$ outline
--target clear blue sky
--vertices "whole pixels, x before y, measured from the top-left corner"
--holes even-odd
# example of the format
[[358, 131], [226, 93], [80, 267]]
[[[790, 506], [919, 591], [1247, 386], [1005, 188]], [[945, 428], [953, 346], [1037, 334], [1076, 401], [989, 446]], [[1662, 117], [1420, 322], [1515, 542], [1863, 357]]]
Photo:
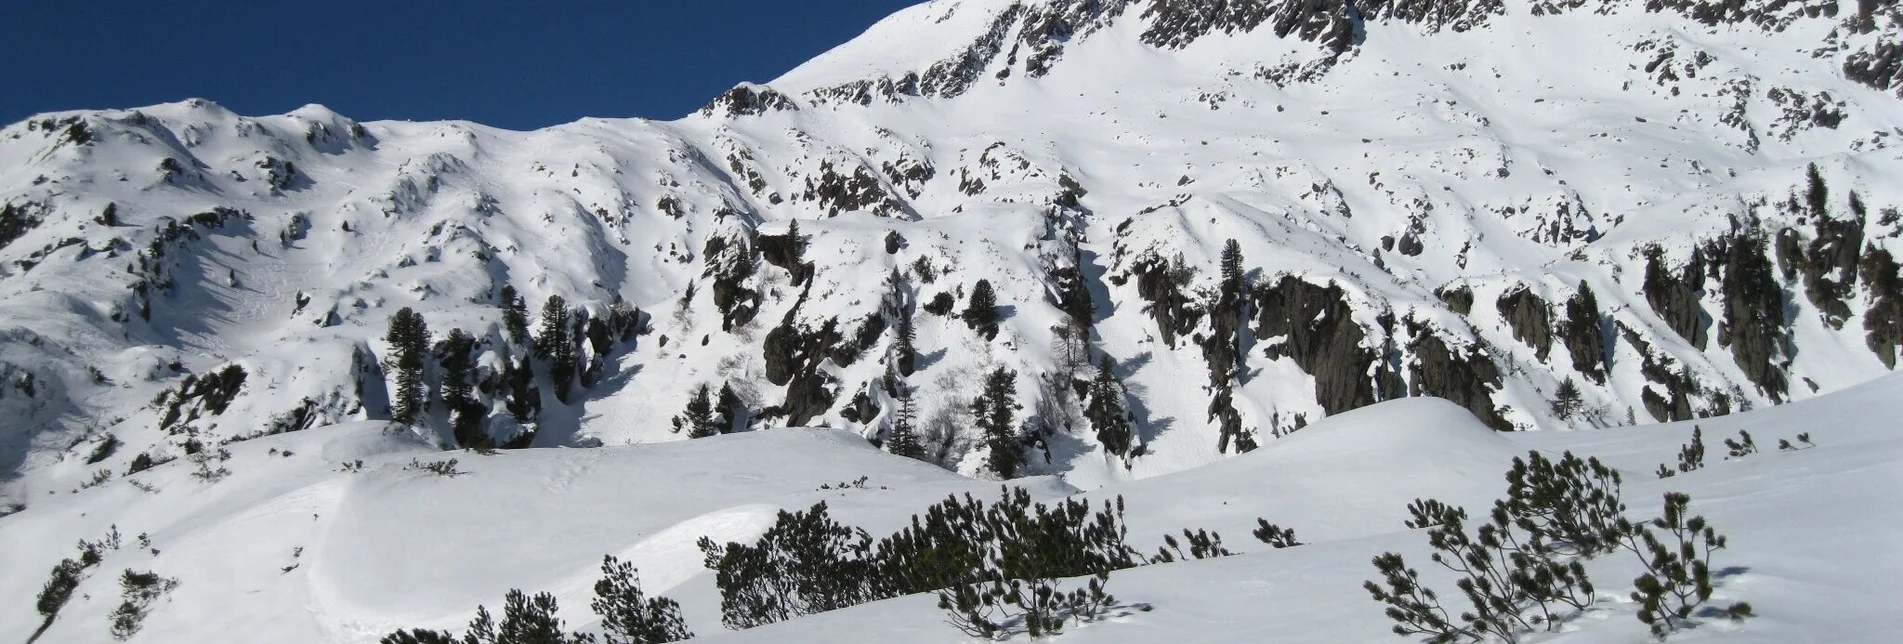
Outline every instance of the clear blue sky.
[[357, 119], [465, 119], [511, 129], [530, 129], [592, 116], [672, 119], [686, 114], [739, 81], [766, 81], [861, 32], [880, 18], [919, 0], [544, 0], [239, 1], [235, 0], [0, 0], [0, 123], [14, 123], [35, 113], [56, 110], [135, 107], [202, 96], [249, 115], [278, 114], [315, 102]]

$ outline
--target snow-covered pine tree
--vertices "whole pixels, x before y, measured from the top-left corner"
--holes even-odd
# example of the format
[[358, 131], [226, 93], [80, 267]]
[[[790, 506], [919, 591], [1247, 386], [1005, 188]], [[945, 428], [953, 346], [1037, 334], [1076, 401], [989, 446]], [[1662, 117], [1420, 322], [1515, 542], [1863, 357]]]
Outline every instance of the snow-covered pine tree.
[[391, 345], [392, 357], [396, 381], [392, 399], [392, 418], [395, 422], [407, 424], [414, 423], [420, 414], [426, 401], [423, 374], [425, 348], [428, 343], [428, 330], [422, 315], [405, 306], [391, 318], [385, 340]]

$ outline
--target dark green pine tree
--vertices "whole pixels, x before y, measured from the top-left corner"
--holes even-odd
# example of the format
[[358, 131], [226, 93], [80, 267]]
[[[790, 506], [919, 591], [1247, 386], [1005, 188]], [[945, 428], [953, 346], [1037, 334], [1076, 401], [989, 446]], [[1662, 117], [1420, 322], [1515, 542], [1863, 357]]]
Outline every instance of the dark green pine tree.
[[391, 404], [392, 418], [395, 422], [409, 424], [416, 422], [426, 402], [423, 378], [424, 357], [429, 335], [423, 316], [406, 307], [397, 312], [391, 319], [385, 340], [391, 345], [396, 382]]
[[972, 404], [972, 411], [989, 452], [987, 465], [1003, 479], [1015, 478], [1025, 462], [1014, 416], [1015, 403], [1016, 373], [1001, 367], [986, 377], [981, 394]]
[[501, 290], [501, 298], [503, 326], [509, 340], [517, 346], [526, 346], [530, 340], [528, 326], [528, 320], [525, 300], [518, 293], [512, 285], [504, 285]]
[[901, 304], [896, 315], [895, 333], [894, 358], [898, 372], [902, 375], [908, 376], [915, 372], [917, 351], [915, 345], [916, 333], [913, 317], [909, 308]]
[[1088, 342], [1089, 330], [1093, 324], [1095, 311], [1094, 302], [1084, 275], [1085, 264], [1081, 255], [1081, 248], [1074, 247], [1074, 273], [1067, 282], [1064, 297], [1064, 307], [1073, 328], [1078, 331], [1079, 341]]
[[673, 432], [686, 433], [689, 438], [702, 438], [720, 434], [716, 422], [709, 387], [702, 383], [691, 396], [682, 413], [672, 419]]
[[1133, 440], [1132, 426], [1124, 402], [1124, 389], [1115, 376], [1111, 359], [1106, 355], [1100, 361], [1097, 375], [1090, 388], [1090, 399], [1085, 413], [1095, 431], [1097, 438], [1107, 452], [1127, 460]]
[[551, 295], [542, 310], [541, 325], [535, 341], [538, 355], [547, 358], [550, 363], [549, 375], [557, 399], [564, 403], [568, 402], [569, 390], [577, 371], [578, 353], [576, 338], [571, 329], [570, 315], [565, 300], [558, 295]]
[[441, 395], [451, 416], [451, 422], [457, 443], [466, 448], [487, 447], [488, 438], [482, 427], [484, 409], [473, 393], [471, 374], [473, 363], [474, 338], [459, 328], [451, 331], [445, 339], [443, 356], [441, 364], [442, 374]]
[[1551, 403], [1551, 412], [1557, 418], [1563, 421], [1569, 421], [1580, 413], [1583, 409], [1583, 402], [1581, 392], [1573, 378], [1567, 377], [1559, 386]]
[[677, 602], [664, 597], [647, 598], [640, 586], [638, 573], [630, 563], [606, 555], [601, 568], [603, 576], [594, 586], [596, 598], [591, 602], [591, 608], [600, 618], [606, 644], [661, 644], [689, 639], [695, 636], [686, 627]]
[[722, 434], [734, 432], [736, 422], [744, 422], [750, 414], [743, 401], [732, 388], [730, 384], [723, 384], [718, 396], [717, 414], [713, 422], [715, 431]]
[[893, 420], [885, 444], [886, 450], [892, 454], [918, 460], [926, 460], [926, 451], [915, 428], [916, 416], [912, 388], [899, 380], [892, 385], [897, 391]]
[[988, 340], [994, 339], [998, 332], [999, 316], [995, 291], [988, 280], [981, 279], [975, 285], [962, 316], [969, 327], [977, 331]]
[[1812, 163], [1808, 166], [1807, 175], [1806, 204], [1812, 216], [1823, 217], [1827, 215], [1828, 193], [1828, 188], [1816, 164]]

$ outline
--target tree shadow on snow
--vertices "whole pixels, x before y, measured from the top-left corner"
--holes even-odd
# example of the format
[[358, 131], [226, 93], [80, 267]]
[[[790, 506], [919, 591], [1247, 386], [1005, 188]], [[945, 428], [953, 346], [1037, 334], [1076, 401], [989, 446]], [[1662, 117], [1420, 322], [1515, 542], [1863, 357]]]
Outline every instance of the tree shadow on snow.
[[948, 349], [942, 347], [932, 352], [918, 354], [915, 358], [915, 373], [926, 370], [944, 359], [948, 353]]

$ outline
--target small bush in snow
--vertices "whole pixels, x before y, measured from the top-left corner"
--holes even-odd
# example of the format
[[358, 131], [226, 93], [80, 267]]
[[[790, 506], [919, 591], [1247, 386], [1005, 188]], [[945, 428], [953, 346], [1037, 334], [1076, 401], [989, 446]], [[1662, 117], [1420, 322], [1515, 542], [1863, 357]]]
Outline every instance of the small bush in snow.
[[1614, 549], [1621, 537], [1620, 520], [1626, 508], [1619, 498], [1622, 478], [1618, 472], [1594, 458], [1582, 460], [1568, 451], [1555, 463], [1535, 451], [1529, 451], [1527, 459], [1516, 458], [1506, 477], [1509, 485], [1506, 498], [1496, 502], [1495, 514], [1504, 516], [1514, 526], [1526, 532], [1531, 540], [1530, 547], [1537, 550], [1558, 550], [1566, 554], [1593, 554]]
[[152, 572], [137, 572], [127, 568], [121, 576], [122, 602], [109, 616], [111, 634], [115, 640], [125, 641], [137, 633], [153, 602], [177, 587], [178, 581], [173, 578], [164, 578]]
[[1283, 528], [1259, 518], [1258, 527], [1252, 534], [1259, 540], [1277, 549], [1299, 546], [1304, 544], [1297, 540], [1292, 528]]
[[640, 587], [638, 573], [630, 563], [606, 555], [601, 567], [603, 576], [594, 586], [596, 597], [591, 603], [592, 610], [601, 618], [607, 644], [658, 644], [689, 639], [695, 636], [687, 628], [680, 614], [678, 602], [664, 597], [647, 598]]
[[[1661, 639], [1686, 624], [1698, 607], [1708, 602], [1713, 592], [1709, 562], [1711, 553], [1726, 548], [1726, 539], [1715, 531], [1702, 516], [1688, 516], [1689, 495], [1667, 492], [1664, 502], [1663, 516], [1646, 524], [1637, 524], [1634, 531], [1636, 538], [1627, 547], [1640, 557], [1647, 571], [1635, 579], [1631, 598], [1641, 606], [1637, 618], [1649, 626], [1653, 634]], [[1752, 610], [1748, 604], [1738, 603], [1722, 610], [1725, 615], [1735, 620], [1751, 616]], [[1662, 540], [1653, 530], [1663, 531], [1668, 535]]]
[[[1151, 557], [1147, 562], [1153, 564], [1231, 556], [1235, 554], [1223, 547], [1220, 534], [1203, 530], [1192, 531], [1186, 528], [1183, 532], [1184, 541], [1179, 542], [1174, 535], [1164, 535], [1165, 545], [1159, 548], [1157, 554]], [[1185, 542], [1189, 547], [1188, 551], [1181, 549]]]
[[530, 597], [519, 590], [511, 589], [506, 596], [503, 617], [499, 624], [485, 606], [479, 606], [477, 616], [471, 620], [463, 637], [459, 638], [448, 632], [422, 629], [399, 630], [380, 639], [379, 644], [594, 644], [595, 638], [588, 634], [565, 632], [563, 621], [557, 617], [558, 603], [553, 595], [544, 592]]
[[1727, 458], [1740, 458], [1757, 453], [1758, 449], [1753, 439], [1747, 431], [1741, 429], [1738, 441], [1728, 438], [1723, 441], [1728, 450]]
[[[1677, 467], [1677, 473], [1685, 473], [1702, 468], [1705, 448], [1702, 438], [1702, 428], [1695, 426], [1691, 442], [1681, 447]], [[1662, 464], [1658, 472], [1659, 479], [1668, 478], [1676, 474]]]
[[1809, 432], [1799, 433], [1795, 439], [1805, 447], [1798, 447], [1794, 445], [1787, 439], [1780, 439], [1778, 443], [1780, 451], [1797, 451], [1802, 449], [1806, 449], [1816, 446], [1811, 442]]
[[413, 458], [412, 460], [404, 469], [415, 471], [422, 471], [442, 477], [453, 477], [463, 475], [468, 473], [457, 469], [458, 459], [450, 459], [425, 463]]

